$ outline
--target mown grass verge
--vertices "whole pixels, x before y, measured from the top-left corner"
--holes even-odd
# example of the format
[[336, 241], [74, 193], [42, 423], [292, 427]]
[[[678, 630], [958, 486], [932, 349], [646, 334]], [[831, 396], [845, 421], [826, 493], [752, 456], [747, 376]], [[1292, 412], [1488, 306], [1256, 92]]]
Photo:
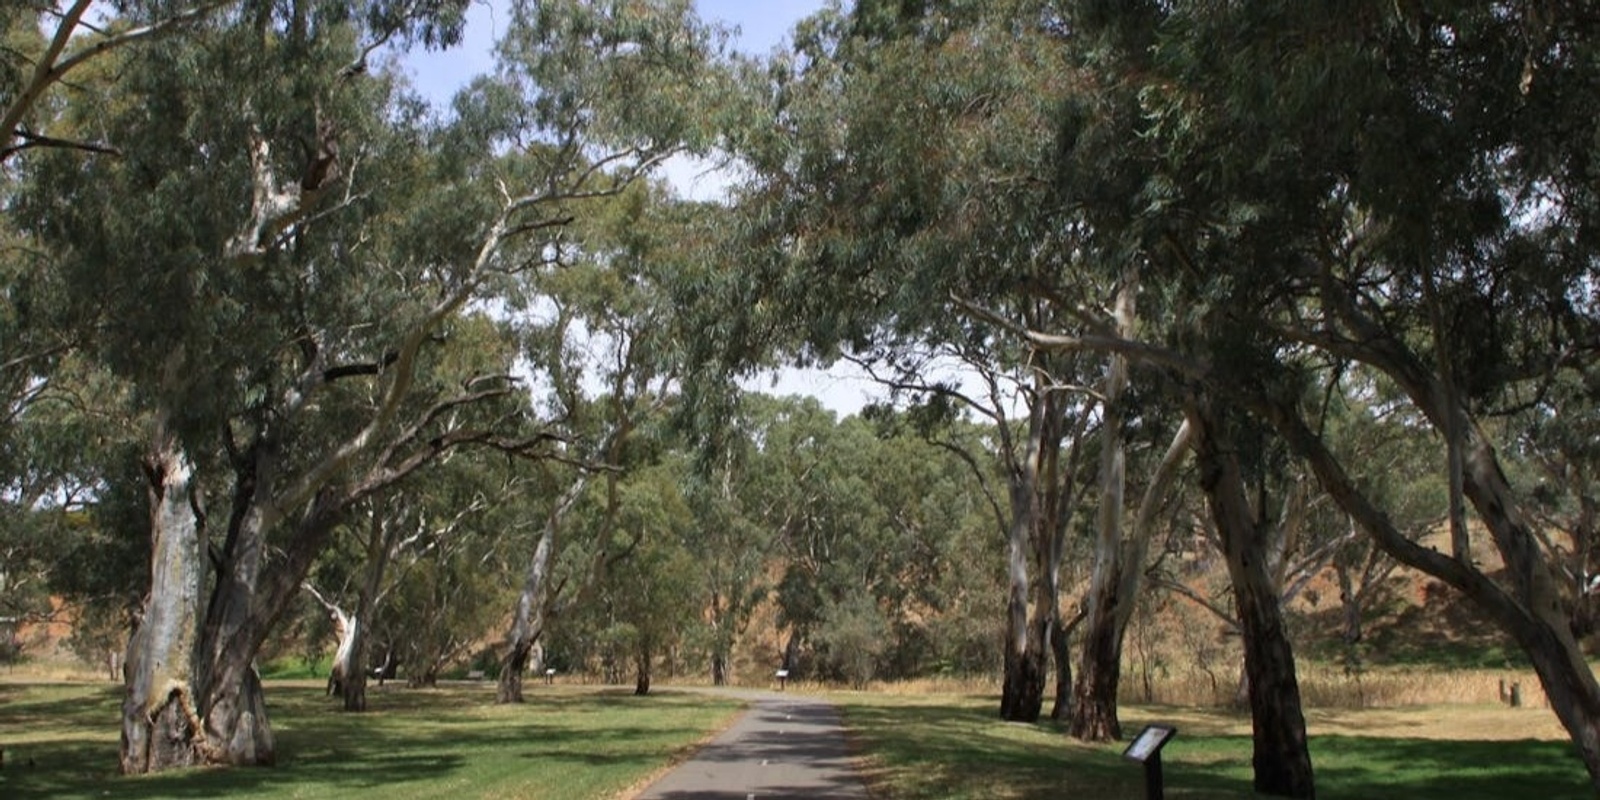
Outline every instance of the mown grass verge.
[[[990, 696], [839, 694], [838, 699], [876, 800], [955, 799], [1133, 798], [1145, 796], [1141, 766], [1119, 757], [1125, 743], [1090, 745], [1071, 740], [1053, 723], [1030, 725], [1000, 722], [995, 716], [999, 699]], [[1509, 798], [1593, 798], [1585, 772], [1568, 743], [1551, 727], [1549, 710], [1448, 707], [1310, 714], [1309, 724], [1318, 795], [1322, 800], [1393, 798], [1412, 800], [1505, 800]], [[1142, 706], [1123, 708], [1124, 731], [1130, 736], [1148, 722], [1175, 722], [1181, 733], [1163, 751], [1166, 797], [1199, 800], [1251, 797], [1249, 717], [1231, 712]]]
[[725, 725], [739, 707], [733, 700], [664, 692], [641, 698], [624, 691], [571, 687], [537, 687], [522, 706], [494, 706], [492, 685], [453, 686], [434, 690], [412, 690], [396, 687], [368, 691], [371, 711], [360, 714], [341, 713], [316, 682], [268, 683], [267, 696], [278, 747], [278, 766], [264, 769], [204, 769], [133, 778], [116, 775], [120, 686], [73, 684], [0, 684], [0, 746], [5, 748], [4, 770], [0, 770], [0, 798], [360, 798], [601, 798], [614, 796], [689, 752], [708, 733]]

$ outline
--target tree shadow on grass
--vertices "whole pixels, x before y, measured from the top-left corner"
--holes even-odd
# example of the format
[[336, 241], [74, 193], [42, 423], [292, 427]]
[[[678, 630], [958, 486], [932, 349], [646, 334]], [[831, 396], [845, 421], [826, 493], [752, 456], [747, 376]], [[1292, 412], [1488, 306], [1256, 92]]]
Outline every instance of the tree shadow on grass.
[[[877, 787], [894, 787], [897, 798], [995, 797], [1036, 798], [1145, 796], [1142, 767], [1119, 756], [1126, 742], [1087, 746], [1067, 738], [1055, 724], [1014, 725], [970, 709], [945, 706], [857, 706], [847, 708], [847, 720], [871, 758], [866, 778]], [[1373, 798], [1406, 798], [1410, 800], [1506, 800], [1510, 798], [1593, 798], [1584, 769], [1568, 743], [1555, 741], [1443, 741], [1389, 737], [1313, 736], [1310, 743], [1319, 799], [1326, 800], [1369, 800]], [[1186, 734], [1182, 731], [1163, 752], [1166, 797], [1193, 800], [1254, 797], [1249, 736]]]
[[405, 794], [413, 789], [449, 797], [448, 781], [473, 781], [476, 773], [502, 774], [515, 769], [538, 770], [536, 762], [576, 764], [586, 768], [633, 767], [643, 772], [667, 759], [663, 739], [696, 740], [704, 730], [672, 723], [583, 725], [584, 712], [617, 714], [671, 703], [589, 696], [543, 699], [525, 706], [496, 708], [455, 691], [400, 693], [384, 697], [384, 704], [365, 714], [342, 713], [315, 689], [275, 690], [269, 686], [268, 698], [279, 764], [270, 768], [194, 769], [134, 778], [117, 775], [118, 746], [115, 737], [119, 696], [115, 690], [59, 698], [52, 696], [0, 708], [0, 746], [8, 730], [21, 730], [23, 720], [48, 721], [51, 732], [7, 752], [7, 765], [0, 772], [0, 798], [190, 798], [247, 795], [319, 796], [372, 796], [386, 788]]
[[1472, 800], [1594, 798], [1586, 774], [1570, 743], [1554, 741], [1448, 741], [1378, 737], [1321, 736], [1312, 739], [1312, 753], [1318, 776], [1319, 796], [1330, 798], [1394, 797]]

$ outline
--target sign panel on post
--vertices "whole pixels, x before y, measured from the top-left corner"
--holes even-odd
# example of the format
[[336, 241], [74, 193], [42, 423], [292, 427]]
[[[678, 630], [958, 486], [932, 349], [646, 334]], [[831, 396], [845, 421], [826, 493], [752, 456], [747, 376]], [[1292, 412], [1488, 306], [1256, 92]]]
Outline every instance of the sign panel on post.
[[1122, 753], [1124, 757], [1144, 765], [1146, 780], [1146, 800], [1161, 800], [1164, 796], [1164, 779], [1161, 762], [1161, 750], [1170, 739], [1178, 733], [1175, 726], [1159, 724], [1153, 724], [1146, 726]]
[[1146, 762], [1153, 755], [1158, 754], [1160, 749], [1176, 732], [1176, 727], [1152, 724], [1145, 727], [1129, 746], [1124, 751], [1122, 755], [1127, 758], [1142, 763]]

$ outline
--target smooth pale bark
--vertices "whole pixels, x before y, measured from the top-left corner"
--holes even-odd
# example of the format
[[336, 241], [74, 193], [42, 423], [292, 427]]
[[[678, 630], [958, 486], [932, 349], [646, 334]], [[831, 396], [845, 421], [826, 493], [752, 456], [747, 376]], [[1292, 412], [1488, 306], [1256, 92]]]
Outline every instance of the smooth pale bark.
[[366, 628], [361, 612], [350, 613], [327, 599], [310, 584], [304, 586], [327, 611], [334, 626], [336, 646], [330, 669], [326, 693], [340, 696], [345, 711], [365, 711], [365, 657]]
[[[1054, 537], [1060, 530], [1053, 515], [1063, 512], [1054, 479], [1061, 438], [1062, 405], [1058, 395], [1045, 389], [1041, 375], [1030, 412], [1028, 437], [1021, 454], [1009, 468], [1011, 515], [1008, 531], [1008, 583], [1002, 692], [1000, 716], [1007, 721], [1036, 722], [1041, 715], [1052, 636], [1059, 619], [1056, 579], [1059, 567]], [[1039, 580], [1032, 580], [1030, 567], [1037, 570]]]
[[1248, 501], [1237, 448], [1227, 430], [1223, 413], [1202, 399], [1191, 403], [1186, 413], [1193, 428], [1200, 482], [1222, 541], [1244, 645], [1246, 686], [1252, 718], [1254, 789], [1257, 793], [1296, 798], [1315, 798], [1315, 788], [1293, 653], [1283, 621], [1278, 591], [1267, 564], [1266, 523]]
[[[1075, 687], [1068, 733], [1076, 738], [1089, 741], [1115, 740], [1122, 738], [1117, 712], [1117, 694], [1120, 675], [1122, 636], [1116, 624], [1119, 606], [1134, 604], [1135, 596], [1119, 596], [1124, 571], [1138, 571], [1140, 564], [1129, 564], [1123, 560], [1123, 513], [1126, 488], [1126, 454], [1122, 436], [1125, 414], [1121, 400], [1129, 382], [1129, 360], [1124, 354], [1110, 353], [1103, 385], [1099, 511], [1091, 579], [1085, 603], [1087, 614], [1078, 680]], [[1113, 313], [1117, 335], [1131, 340], [1135, 336], [1137, 277], [1130, 269], [1117, 293]]]
[[548, 516], [526, 573], [522, 589], [519, 595], [507, 641], [507, 650], [502, 659], [497, 685], [496, 703], [523, 703], [524, 678], [534, 646], [539, 641], [549, 614], [550, 593], [548, 583], [556, 536], [563, 519], [582, 496], [592, 476], [587, 472], [580, 475], [564, 492]]
[[[1090, 625], [1085, 635], [1080, 678], [1074, 689], [1073, 711], [1068, 733], [1084, 740], [1113, 740], [1121, 738], [1117, 707], [1122, 649], [1143, 583], [1144, 563], [1156, 525], [1156, 517], [1170, 492], [1191, 449], [1193, 427], [1186, 420], [1175, 434], [1142, 497], [1131, 529], [1119, 544], [1114, 582], [1091, 582], [1089, 619], [1099, 612], [1098, 625]], [[1093, 706], [1093, 711], [1079, 713], [1085, 705]], [[1092, 604], [1096, 597], [1101, 597], [1099, 606]], [[1090, 641], [1095, 643], [1092, 655]]]
[[375, 614], [385, 572], [396, 547], [397, 532], [394, 525], [386, 524], [381, 514], [373, 511], [369, 517], [370, 527], [368, 534], [365, 575], [358, 594], [357, 605], [353, 618], [343, 680], [339, 688], [344, 711], [361, 712], [368, 708], [366, 693], [368, 674], [366, 667], [370, 645], [370, 625]]

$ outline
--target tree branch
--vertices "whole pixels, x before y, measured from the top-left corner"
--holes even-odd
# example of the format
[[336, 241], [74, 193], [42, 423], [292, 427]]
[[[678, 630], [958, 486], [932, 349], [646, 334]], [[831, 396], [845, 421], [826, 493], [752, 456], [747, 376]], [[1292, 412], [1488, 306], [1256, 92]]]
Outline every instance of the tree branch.
[[[216, 0], [160, 21], [107, 36], [58, 61], [89, 8], [93, 5], [93, 0], [76, 0], [63, 15], [49, 44], [37, 63], [32, 76], [0, 114], [0, 134], [9, 142], [18, 137], [20, 122], [42, 97], [50, 86], [61, 81], [67, 73], [90, 60], [120, 47], [143, 40], [156, 38], [177, 30], [182, 26], [202, 19], [218, 9], [234, 4], [238, 0]], [[16, 152], [17, 148], [0, 149], [0, 163]]]

